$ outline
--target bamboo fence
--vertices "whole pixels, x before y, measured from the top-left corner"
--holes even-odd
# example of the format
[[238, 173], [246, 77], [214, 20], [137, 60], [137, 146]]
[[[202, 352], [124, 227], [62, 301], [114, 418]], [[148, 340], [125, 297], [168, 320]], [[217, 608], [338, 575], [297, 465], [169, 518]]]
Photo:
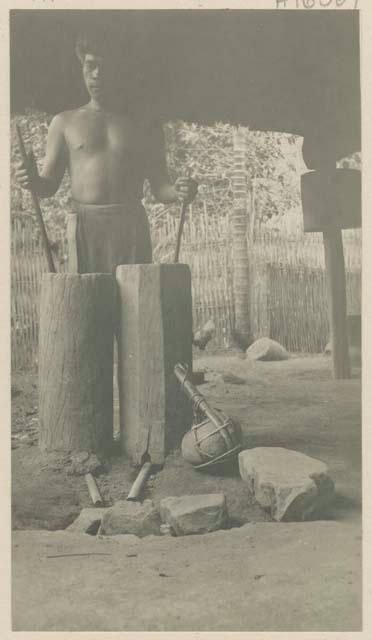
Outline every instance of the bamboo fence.
[[[251, 324], [254, 336], [268, 335], [282, 343], [290, 351], [314, 353], [323, 351], [329, 337], [322, 234], [299, 234], [291, 236], [265, 229], [257, 229], [248, 244], [251, 279]], [[233, 271], [229, 216], [214, 215], [203, 202], [199, 207], [190, 208], [183, 234], [180, 261], [189, 264], [192, 276], [194, 327], [198, 328], [212, 317], [217, 329], [216, 338], [210, 344], [211, 348], [227, 348], [231, 345], [234, 324]], [[41, 277], [47, 266], [35, 220], [30, 214], [20, 214], [12, 217], [11, 254], [11, 319], [12, 365], [14, 369], [28, 368], [37, 365], [38, 333], [38, 308]], [[361, 230], [343, 231], [347, 286], [348, 313], [358, 315], [361, 311]], [[178, 223], [177, 211], [166, 209], [150, 219], [155, 262], [172, 262]], [[56, 263], [61, 271], [65, 270], [67, 249], [64, 229], [53, 233]]]

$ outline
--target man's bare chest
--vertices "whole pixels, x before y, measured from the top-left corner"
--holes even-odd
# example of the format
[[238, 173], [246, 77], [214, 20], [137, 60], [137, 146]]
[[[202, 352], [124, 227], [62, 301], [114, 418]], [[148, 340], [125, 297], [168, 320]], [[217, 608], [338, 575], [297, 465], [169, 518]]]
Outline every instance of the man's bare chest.
[[135, 157], [137, 158], [143, 155], [145, 150], [143, 136], [138, 128], [129, 122], [119, 117], [105, 115], [100, 113], [96, 114], [85, 114], [83, 113], [67, 124], [65, 131], [65, 138], [70, 154], [74, 156], [82, 156], [86, 155], [91, 156], [104, 153], [121, 158]]

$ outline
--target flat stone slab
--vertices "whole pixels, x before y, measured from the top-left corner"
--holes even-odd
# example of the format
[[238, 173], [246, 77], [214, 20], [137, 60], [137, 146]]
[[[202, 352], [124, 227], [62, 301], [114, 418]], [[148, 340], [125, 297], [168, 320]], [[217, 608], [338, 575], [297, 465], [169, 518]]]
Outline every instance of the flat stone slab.
[[110, 508], [84, 508], [79, 515], [75, 520], [66, 530], [67, 531], [75, 533], [85, 533], [89, 534], [94, 535], [98, 532], [103, 516]]
[[247, 358], [260, 361], [274, 361], [287, 360], [289, 357], [288, 353], [282, 345], [276, 341], [265, 337], [263, 337], [256, 340], [246, 351]]
[[142, 503], [122, 500], [117, 502], [104, 513], [99, 531], [100, 535], [132, 534], [139, 537], [143, 537], [151, 534], [160, 535], [160, 518], [157, 510], [151, 500], [144, 500]]
[[172, 497], [164, 498], [160, 503], [160, 513], [162, 522], [168, 524], [177, 536], [206, 533], [220, 529], [225, 523], [227, 519], [227, 514], [226, 499], [224, 494], [206, 494], [204, 495], [187, 495], [179, 497]]
[[239, 455], [239, 468], [242, 479], [248, 483], [255, 498], [260, 505], [270, 511], [272, 518], [277, 521], [300, 521], [309, 520], [324, 515], [324, 511], [329, 507], [334, 495], [334, 483], [330, 477], [327, 465], [321, 461], [310, 457], [299, 452], [277, 447], [261, 447], [242, 451]]

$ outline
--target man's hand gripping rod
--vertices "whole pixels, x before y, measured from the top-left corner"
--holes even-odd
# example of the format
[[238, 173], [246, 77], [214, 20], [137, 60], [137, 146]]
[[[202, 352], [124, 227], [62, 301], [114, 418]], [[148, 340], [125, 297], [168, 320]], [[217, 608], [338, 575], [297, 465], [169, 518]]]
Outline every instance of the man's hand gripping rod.
[[[178, 263], [181, 244], [182, 235], [185, 222], [188, 203], [185, 201], [182, 202], [181, 209], [180, 218], [177, 236], [176, 246], [175, 250], [174, 259], [174, 263]], [[191, 175], [191, 169], [186, 170], [189, 178]]]
[[[43, 245], [45, 251], [49, 269], [49, 271], [55, 273], [56, 271], [50, 246], [41, 210], [39, 203], [38, 196], [32, 188], [30, 190], [35, 210], [41, 233]], [[21, 132], [19, 125], [16, 122], [16, 129], [18, 140], [18, 144], [21, 156], [23, 161], [26, 166], [29, 164], [29, 159], [27, 155]]]

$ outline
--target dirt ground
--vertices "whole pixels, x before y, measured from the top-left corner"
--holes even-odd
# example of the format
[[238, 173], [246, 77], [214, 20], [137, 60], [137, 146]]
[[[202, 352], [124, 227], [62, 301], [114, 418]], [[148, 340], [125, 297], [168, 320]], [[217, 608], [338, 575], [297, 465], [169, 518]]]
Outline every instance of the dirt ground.
[[[12, 510], [13, 534], [13, 630], [140, 630], [160, 631], [257, 630], [300, 631], [361, 630], [361, 405], [360, 367], [354, 366], [352, 380], [336, 381], [331, 377], [329, 356], [292, 357], [287, 362], [253, 363], [233, 355], [203, 357], [196, 360], [194, 369], [205, 369], [207, 382], [201, 388], [212, 404], [242, 423], [245, 447], [264, 446], [282, 446], [300, 451], [325, 461], [336, 484], [337, 494], [334, 507], [327, 521], [298, 524], [275, 524], [253, 500], [233, 467], [228, 476], [197, 472], [184, 462], [178, 451], [169, 456], [163, 469], [150, 480], [145, 494], [157, 503], [163, 496], [224, 491], [234, 529], [213, 534], [181, 538], [146, 538], [139, 542], [122, 536], [106, 539], [50, 531], [65, 528], [90, 501], [83, 477], [69, 475], [59, 459], [51, 460], [40, 453], [37, 446], [37, 380], [30, 374], [17, 374], [12, 377]], [[107, 505], [127, 495], [137, 470], [114, 448], [97, 480]], [[221, 376], [229, 373], [242, 377], [244, 384], [225, 382]], [[48, 558], [62, 550], [74, 553], [101, 554]], [[136, 555], [127, 553], [134, 545]]]

